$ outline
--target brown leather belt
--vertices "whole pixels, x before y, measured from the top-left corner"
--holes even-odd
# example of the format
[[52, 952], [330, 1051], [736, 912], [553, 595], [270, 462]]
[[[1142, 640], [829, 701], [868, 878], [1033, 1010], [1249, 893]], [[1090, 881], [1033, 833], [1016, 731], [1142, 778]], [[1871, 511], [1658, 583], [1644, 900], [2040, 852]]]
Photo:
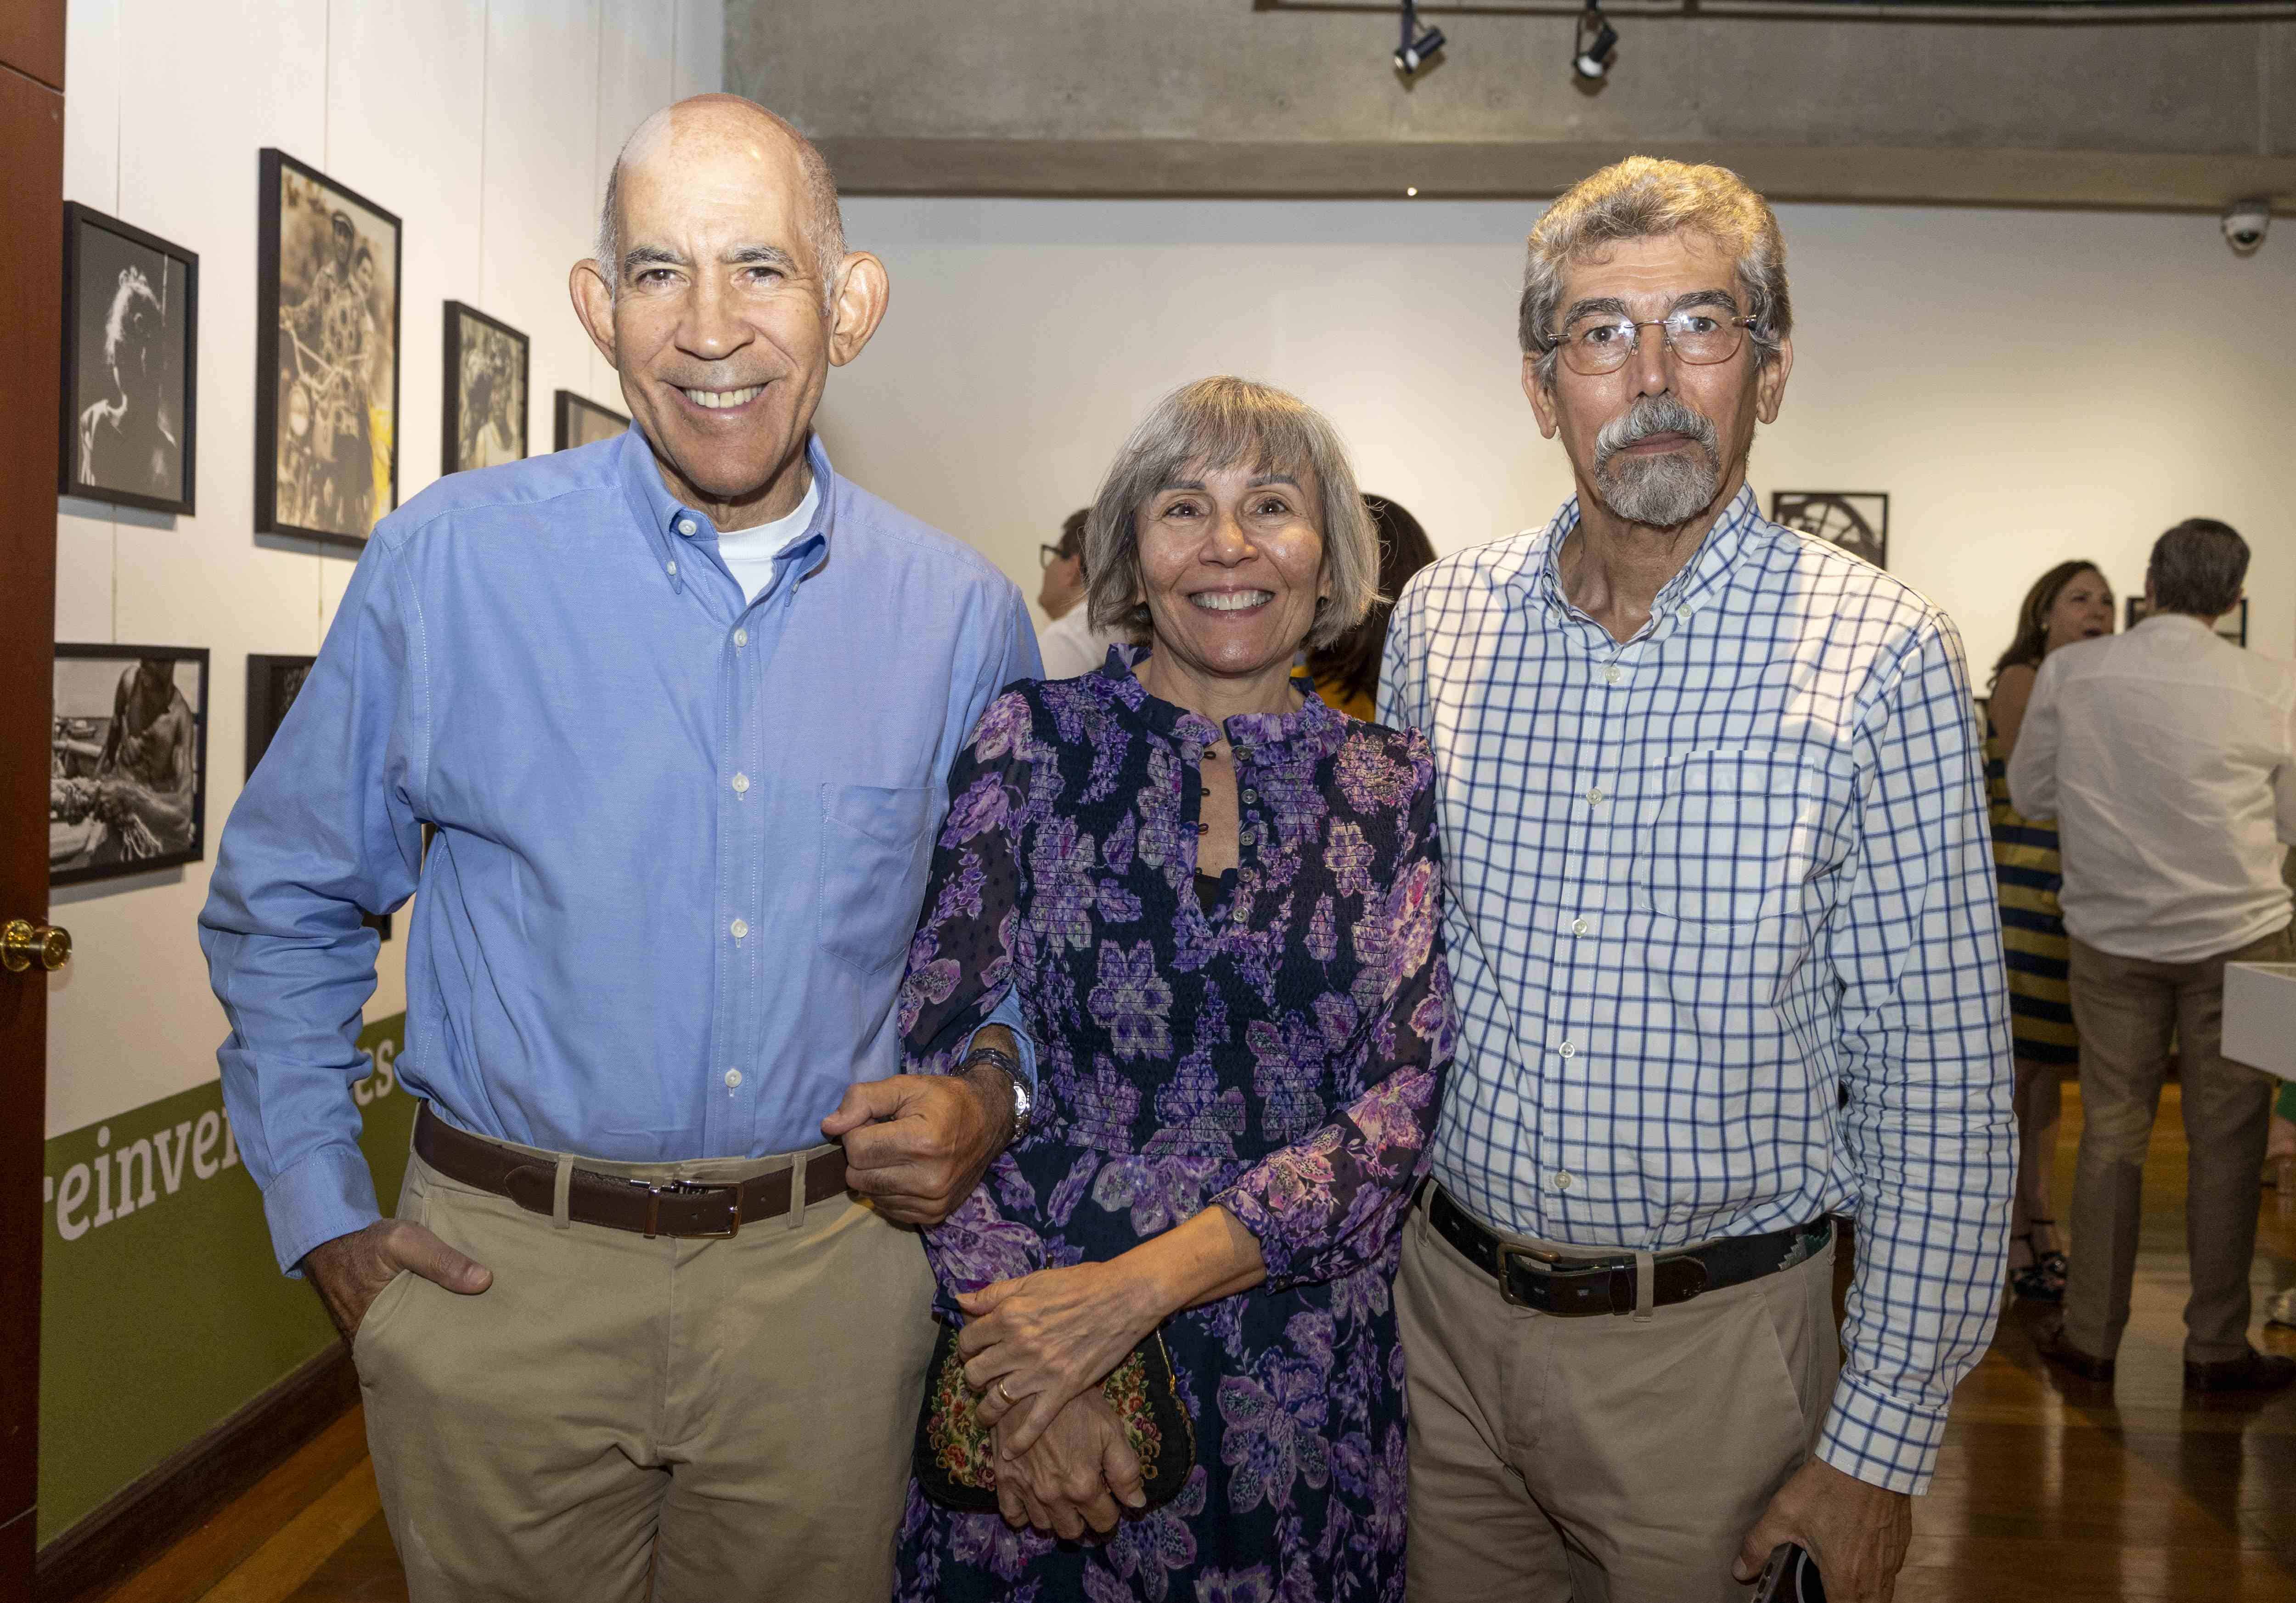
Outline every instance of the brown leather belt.
[[[655, 1237], [731, 1237], [744, 1225], [780, 1217], [791, 1212], [791, 1168], [779, 1169], [737, 1183], [693, 1181], [653, 1183], [576, 1167], [570, 1171], [568, 1213], [573, 1221]], [[554, 1213], [556, 1166], [552, 1161], [463, 1131], [433, 1114], [426, 1102], [417, 1116], [414, 1149], [432, 1169], [455, 1180], [509, 1199], [530, 1213], [550, 1217]], [[840, 1149], [809, 1160], [805, 1168], [805, 1203], [810, 1206], [846, 1191], [847, 1158]]]
[[[1439, 1235], [1497, 1282], [1504, 1302], [1560, 1317], [1634, 1313], [1638, 1306], [1636, 1255], [1630, 1252], [1568, 1254], [1508, 1241], [1480, 1225], [1431, 1180], [1426, 1186], [1428, 1218]], [[1824, 1250], [1833, 1234], [1831, 1219], [1822, 1215], [1799, 1228], [1653, 1254], [1652, 1307], [1685, 1303], [1705, 1292], [1742, 1283], [1791, 1268]]]

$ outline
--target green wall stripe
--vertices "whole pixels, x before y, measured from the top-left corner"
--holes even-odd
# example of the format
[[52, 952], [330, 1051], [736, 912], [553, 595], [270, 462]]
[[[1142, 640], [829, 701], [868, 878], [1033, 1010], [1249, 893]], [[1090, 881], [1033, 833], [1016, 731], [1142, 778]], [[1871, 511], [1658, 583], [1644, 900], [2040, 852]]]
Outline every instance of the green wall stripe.
[[[38, 1543], [50, 1542], [129, 1484], [280, 1381], [336, 1338], [312, 1288], [277, 1272], [259, 1199], [231, 1139], [217, 1081], [52, 1139], [45, 1145]], [[390, 1070], [404, 1040], [404, 1014], [369, 1025], [359, 1038], [377, 1068], [357, 1089], [365, 1122], [362, 1141], [386, 1208], [394, 1204], [404, 1172], [415, 1106]]]

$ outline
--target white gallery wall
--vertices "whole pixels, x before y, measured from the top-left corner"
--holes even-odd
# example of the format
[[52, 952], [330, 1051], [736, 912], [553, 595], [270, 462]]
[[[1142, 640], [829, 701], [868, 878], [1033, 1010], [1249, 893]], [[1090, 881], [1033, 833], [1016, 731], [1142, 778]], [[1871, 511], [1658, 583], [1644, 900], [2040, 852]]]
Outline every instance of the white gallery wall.
[[[58, 640], [202, 645], [212, 653], [207, 744], [207, 863], [58, 892], [54, 917], [75, 933], [75, 961], [51, 982], [47, 1130], [54, 1136], [214, 1079], [223, 1025], [194, 938], [217, 834], [242, 784], [246, 655], [315, 653], [349, 577], [355, 552], [251, 533], [258, 151], [277, 145], [403, 219], [398, 434], [401, 501], [439, 476], [444, 301], [467, 301], [530, 337], [529, 448], [550, 448], [554, 390], [567, 388], [622, 410], [618, 384], [573, 320], [565, 284], [571, 263], [588, 253], [606, 168], [628, 130], [660, 103], [720, 85], [725, 0], [256, 0], [229, 5], [168, 0], [73, 0], [68, 11], [65, 199], [81, 202], [182, 245], [201, 257], [197, 515], [174, 519], [68, 499], [59, 508]], [[404, 1007], [403, 940], [384, 945], [372, 1020]]]
[[[1560, 447], [1540, 440], [1520, 387], [1514, 316], [1532, 204], [1500, 202], [1176, 202], [863, 199], [846, 204], [849, 236], [889, 262], [892, 308], [873, 344], [830, 382], [822, 430], [843, 472], [986, 550], [1034, 595], [1037, 547], [1090, 493], [1129, 426], [1168, 387], [1210, 373], [1234, 372], [1291, 388], [1332, 416], [1354, 448], [1363, 485], [1409, 506], [1446, 551], [1545, 522], [1571, 488]], [[2254, 259], [2234, 259], [2209, 216], [1791, 206], [1781, 209], [1796, 312], [1796, 359], [1780, 421], [1759, 436], [1750, 473], [1767, 509], [1772, 489], [1887, 491], [1890, 567], [1958, 621], [1982, 681], [2032, 578], [2066, 556], [2096, 559], [2118, 588], [2139, 588], [2151, 540], [2182, 516], [2213, 514], [2239, 527], [2253, 547], [2251, 644], [2284, 660], [2296, 651], [2296, 519], [2284, 488], [2296, 407], [2296, 237], [2275, 236]]]

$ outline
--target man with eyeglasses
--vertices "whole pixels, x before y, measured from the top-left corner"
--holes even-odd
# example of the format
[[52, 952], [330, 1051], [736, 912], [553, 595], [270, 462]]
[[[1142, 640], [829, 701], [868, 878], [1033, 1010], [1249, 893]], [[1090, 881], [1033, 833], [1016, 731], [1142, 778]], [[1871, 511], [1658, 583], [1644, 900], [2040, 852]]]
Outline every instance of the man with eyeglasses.
[[[1424, 729], [1434, 748], [1461, 1044], [1397, 1287], [1411, 1404], [1409, 1596], [1430, 1603], [1525, 1598], [1665, 1603], [1736, 1598], [1779, 1544], [1808, 1549], [1835, 1600], [1889, 1599], [1910, 1534], [1909, 1499], [1930, 1484], [1953, 1386], [1985, 1350], [1997, 1313], [2013, 1155], [2007, 1012], [1981, 774], [1962, 647], [1951, 621], [1905, 585], [1821, 540], [1763, 520], [1744, 475], [1755, 427], [1775, 419], [1793, 359], [1783, 241], [1769, 206], [1730, 172], [1637, 157], [1594, 175], [1558, 200], [1532, 232], [1520, 317], [1524, 387], [1543, 436], [1562, 441], [1578, 490], [1546, 529], [1447, 557], [1417, 577], [1395, 610], [1382, 678], [1381, 721]], [[1839, 1343], [1832, 1309], [1833, 1216], [1855, 1217], [1857, 1267]]]
[[1065, 518], [1059, 544], [1039, 546], [1043, 578], [1037, 602], [1050, 621], [1037, 637], [1046, 679], [1072, 678], [1095, 670], [1103, 665], [1110, 645], [1118, 637], [1114, 631], [1094, 629], [1085, 602], [1085, 577], [1082, 557], [1084, 530], [1089, 508], [1080, 508]]

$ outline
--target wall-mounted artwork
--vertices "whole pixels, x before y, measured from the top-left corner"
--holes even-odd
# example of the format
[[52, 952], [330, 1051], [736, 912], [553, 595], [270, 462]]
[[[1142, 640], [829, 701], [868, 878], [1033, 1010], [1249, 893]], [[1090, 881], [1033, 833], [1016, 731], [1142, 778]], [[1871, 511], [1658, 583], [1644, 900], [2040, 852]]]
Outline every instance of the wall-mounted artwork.
[[629, 427], [628, 417], [566, 390], [555, 391], [555, 421], [554, 450], [562, 450], [614, 438]]
[[53, 667], [50, 812], [50, 878], [57, 885], [111, 878], [198, 860], [203, 857], [204, 766], [209, 688], [209, 653], [202, 647], [56, 644]]
[[397, 504], [401, 255], [399, 218], [275, 148], [261, 151], [258, 223], [255, 506], [257, 530], [359, 547]]
[[1771, 521], [1823, 538], [1879, 568], [1887, 568], [1889, 496], [1879, 492], [1815, 491], [1775, 490], [1772, 495]]
[[528, 455], [528, 380], [529, 349], [527, 336], [459, 301], [447, 301], [445, 309], [443, 473], [516, 462]]
[[65, 203], [63, 402], [59, 489], [65, 494], [150, 510], [190, 514], [195, 510], [195, 450], [199, 259], [195, 253], [86, 207]]
[[[2218, 619], [2214, 626], [2214, 631], [2220, 637], [2235, 645], [2245, 647], [2248, 625], [2249, 602], [2243, 596], [2234, 609]], [[2142, 592], [2125, 597], [2125, 629], [2133, 629], [2151, 612]]]
[[[250, 654], [248, 659], [245, 767], [250, 779], [316, 661], [311, 656]], [[364, 913], [362, 921], [385, 941], [393, 938], [391, 914]]]

